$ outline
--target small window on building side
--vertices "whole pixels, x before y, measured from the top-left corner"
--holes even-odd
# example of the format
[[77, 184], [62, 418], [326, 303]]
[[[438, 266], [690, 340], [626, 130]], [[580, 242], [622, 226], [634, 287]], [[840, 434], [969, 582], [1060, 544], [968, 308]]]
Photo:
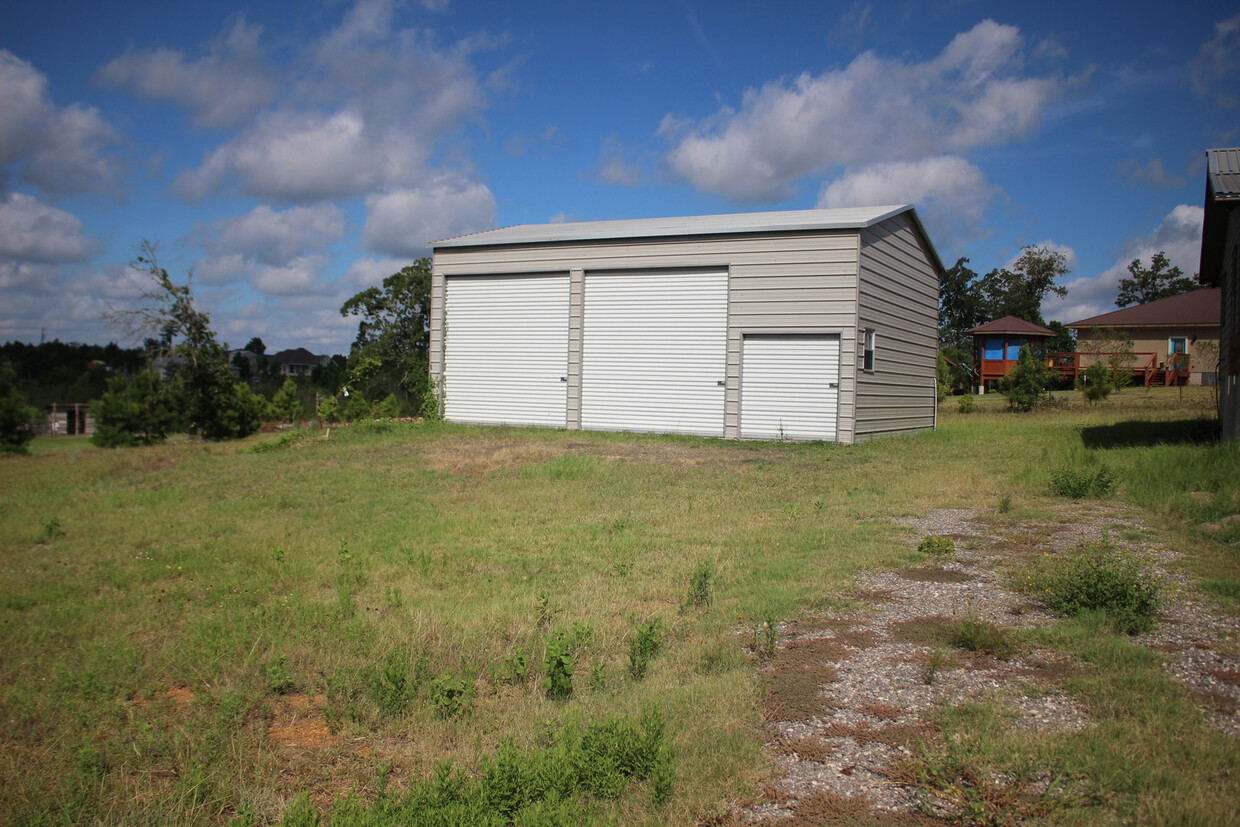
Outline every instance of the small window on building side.
[[875, 331], [872, 329], [865, 329], [864, 334], [863, 357], [863, 370], [869, 372], [874, 372], [875, 342]]

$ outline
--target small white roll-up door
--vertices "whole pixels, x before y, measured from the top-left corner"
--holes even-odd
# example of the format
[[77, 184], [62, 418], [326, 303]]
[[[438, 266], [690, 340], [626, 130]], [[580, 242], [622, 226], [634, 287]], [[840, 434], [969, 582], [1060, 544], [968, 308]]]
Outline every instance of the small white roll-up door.
[[837, 426], [840, 338], [836, 335], [758, 335], [744, 337], [742, 347], [740, 421], [741, 438], [766, 439], [835, 440]]
[[640, 431], [722, 436], [724, 427], [724, 383], [726, 372], [727, 303], [727, 272], [695, 273], [586, 273], [584, 291], [581, 420], [584, 429]]
[[565, 427], [567, 416], [567, 384], [569, 321], [569, 279], [566, 275], [451, 277], [446, 281], [444, 375], [443, 388], [446, 419], [451, 421], [484, 424], [520, 424]]

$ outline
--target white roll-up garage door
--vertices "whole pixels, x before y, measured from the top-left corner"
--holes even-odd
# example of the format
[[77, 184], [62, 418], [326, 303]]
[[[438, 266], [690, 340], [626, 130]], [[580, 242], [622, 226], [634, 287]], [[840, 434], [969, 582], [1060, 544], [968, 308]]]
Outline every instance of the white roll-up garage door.
[[586, 273], [584, 293], [581, 418], [584, 429], [640, 431], [722, 436], [724, 425], [724, 382], [726, 374], [727, 272], [696, 273]]
[[566, 426], [569, 311], [569, 279], [566, 275], [451, 277], [446, 281], [444, 380], [445, 417], [452, 422]]
[[742, 438], [766, 439], [835, 440], [837, 423], [840, 339], [837, 335], [760, 335], [744, 337], [742, 346], [740, 432]]

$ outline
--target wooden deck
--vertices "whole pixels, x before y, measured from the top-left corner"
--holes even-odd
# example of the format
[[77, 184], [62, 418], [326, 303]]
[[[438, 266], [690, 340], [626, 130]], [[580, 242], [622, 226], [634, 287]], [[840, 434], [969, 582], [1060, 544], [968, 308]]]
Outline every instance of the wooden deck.
[[[1189, 377], [1189, 366], [1181, 354], [1171, 356], [1149, 352], [1133, 353], [1134, 358], [1129, 366], [1134, 385], [1149, 387], [1173, 386], [1187, 384]], [[1053, 372], [1071, 379], [1074, 385], [1087, 369], [1099, 357], [1075, 352], [1071, 353], [1052, 353], [1044, 356]], [[979, 380], [984, 387], [987, 381], [996, 381], [1007, 375], [1018, 362], [1013, 359], [982, 359], [979, 363]]]

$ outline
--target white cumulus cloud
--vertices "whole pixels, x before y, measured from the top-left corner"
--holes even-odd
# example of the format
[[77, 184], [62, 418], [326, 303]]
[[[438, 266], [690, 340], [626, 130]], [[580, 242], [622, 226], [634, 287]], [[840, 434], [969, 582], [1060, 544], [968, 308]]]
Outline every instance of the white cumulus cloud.
[[247, 25], [244, 18], [238, 18], [228, 30], [207, 45], [207, 54], [195, 60], [189, 60], [183, 52], [163, 48], [128, 52], [108, 62], [96, 74], [96, 80], [103, 84], [129, 90], [146, 97], [178, 103], [192, 112], [196, 123], [202, 126], [224, 128], [235, 126], [269, 103], [275, 97], [277, 86], [272, 67], [268, 65], [260, 41], [261, 27]]
[[86, 236], [81, 221], [73, 214], [46, 204], [31, 196], [14, 192], [0, 197], [0, 261], [7, 260], [42, 263], [58, 263], [79, 262], [88, 258], [98, 247], [97, 241]]
[[846, 170], [844, 174], [826, 184], [821, 191], [817, 206], [823, 208], [872, 206], [907, 203], [914, 203], [932, 235], [954, 237], [980, 226], [987, 210], [998, 191], [988, 183], [982, 170], [962, 158], [944, 155], [916, 160], [881, 163]]
[[491, 228], [495, 225], [496, 205], [492, 192], [484, 184], [453, 175], [445, 175], [423, 186], [393, 190], [366, 198], [368, 214], [363, 231], [363, 242], [367, 248], [390, 255], [419, 257], [429, 255], [426, 243], [449, 237]]
[[1148, 234], [1130, 239], [1122, 245], [1122, 251], [1113, 264], [1100, 274], [1080, 277], [1067, 283], [1069, 292], [1066, 299], [1054, 299], [1048, 302], [1044, 311], [1048, 316], [1071, 322], [1117, 309], [1115, 302], [1121, 279], [1129, 277], [1127, 266], [1135, 259], [1148, 266], [1153, 255], [1163, 251], [1172, 265], [1180, 268], [1187, 277], [1199, 272], [1200, 246], [1204, 209], [1194, 205], [1178, 205], [1168, 213], [1156, 228]]
[[295, 76], [290, 75], [278, 95], [281, 104], [262, 112], [233, 136], [206, 153], [201, 165], [180, 175], [175, 185], [184, 197], [196, 201], [218, 191], [232, 189], [269, 201], [298, 202], [369, 195], [381, 189], [418, 186], [439, 174], [427, 166], [443, 138], [477, 117], [487, 102], [483, 84], [470, 59], [477, 51], [496, 46], [496, 40], [476, 36], [442, 47], [428, 31], [395, 29], [392, 0], [361, 0], [348, 11], [340, 25], [306, 48]]
[[331, 203], [311, 206], [296, 206], [280, 211], [261, 204], [245, 215], [216, 221], [208, 227], [200, 225], [195, 231], [199, 239], [199, 245], [211, 252], [222, 255], [231, 253], [269, 265], [283, 264], [309, 249], [320, 250], [340, 239], [345, 232], [345, 219], [340, 209]]
[[59, 108], [49, 98], [47, 78], [29, 63], [0, 48], [0, 189], [9, 174], [51, 196], [88, 192], [114, 194], [120, 171], [114, 159], [104, 153], [104, 148], [117, 138], [114, 131], [95, 108], [74, 104]]
[[987, 20], [956, 36], [938, 56], [918, 64], [863, 53], [842, 69], [775, 81], [745, 93], [739, 110], [726, 107], [698, 122], [668, 115], [659, 129], [670, 145], [665, 158], [672, 171], [699, 189], [738, 200], [777, 200], [789, 197], [800, 179], [833, 166], [910, 160], [1021, 139], [1034, 130], [1048, 104], [1063, 93], [1067, 82], [1055, 77], [1025, 76], [1024, 40], [1017, 28]]

